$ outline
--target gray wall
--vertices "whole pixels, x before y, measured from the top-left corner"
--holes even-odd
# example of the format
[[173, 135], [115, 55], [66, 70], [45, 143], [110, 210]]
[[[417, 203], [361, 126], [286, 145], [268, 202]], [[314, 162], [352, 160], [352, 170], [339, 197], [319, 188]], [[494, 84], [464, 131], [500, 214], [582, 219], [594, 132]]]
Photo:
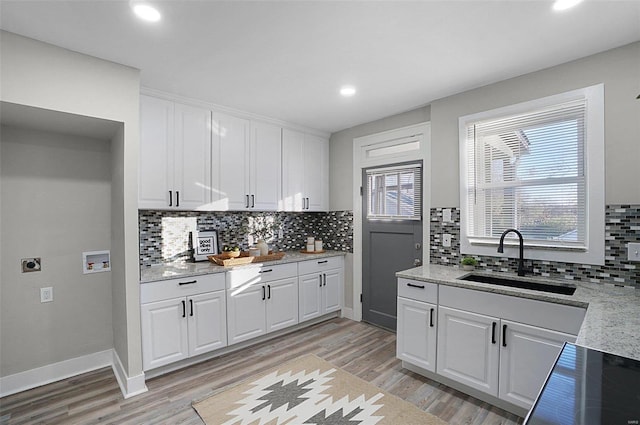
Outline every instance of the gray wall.
[[[114, 220], [113, 226], [119, 233], [114, 238], [118, 245], [112, 244], [112, 251], [119, 250], [120, 257], [112, 265], [112, 282], [114, 297], [114, 310], [119, 316], [113, 327], [115, 349], [129, 377], [137, 376], [142, 373], [142, 364], [140, 330], [137, 206], [137, 180], [139, 137], [139, 106], [140, 76], [138, 70], [74, 52], [14, 34], [2, 31], [0, 35], [2, 58], [0, 65], [0, 100], [12, 103], [119, 122], [124, 124], [123, 135], [114, 139], [114, 154], [120, 163], [112, 165], [117, 172], [112, 184], [119, 186], [111, 192], [118, 197], [111, 205], [111, 215]], [[39, 346], [33, 346], [31, 350], [38, 350]]]
[[640, 92], [640, 41], [633, 44], [536, 72], [435, 101], [431, 104], [432, 140], [432, 168], [431, 207], [448, 207], [459, 206], [458, 140], [458, 117], [534, 99], [604, 82], [605, 90], [605, 134], [606, 204], [640, 204], [640, 188], [637, 169], [640, 159], [640, 100], [635, 99]]
[[[465, 115], [509, 105], [600, 83], [605, 84], [605, 144], [606, 166], [606, 204], [640, 204], [640, 187], [637, 176], [637, 168], [640, 161], [640, 100], [634, 99], [640, 92], [640, 41], [632, 44], [557, 66], [479, 88], [435, 101], [428, 106], [338, 132], [332, 135], [330, 141], [330, 209], [335, 210], [353, 210], [353, 182], [352, 171], [354, 138], [425, 121], [431, 121], [431, 187], [428, 194], [431, 198], [431, 207], [459, 207], [458, 130], [458, 118]], [[347, 274], [345, 289], [345, 306], [353, 307], [352, 286], [352, 275]], [[347, 264], [353, 264], [352, 255], [347, 255]]]
[[637, 183], [637, 166], [640, 159], [640, 101], [634, 98], [640, 93], [640, 41], [632, 44], [557, 66], [479, 88], [435, 101], [429, 106], [338, 132], [332, 135], [330, 141], [330, 209], [335, 210], [353, 210], [352, 189], [353, 138], [425, 121], [431, 121], [431, 207], [446, 207], [459, 206], [458, 132], [458, 118], [465, 115], [492, 109], [600, 83], [605, 84], [606, 204], [640, 204], [640, 187]]
[[[0, 189], [2, 208], [0, 227], [2, 249], [1, 270], [0, 332], [2, 339], [0, 350], [0, 376], [5, 376], [64, 360], [109, 349], [113, 346], [110, 273], [82, 274], [82, 253], [86, 251], [110, 249], [111, 171], [110, 143], [106, 141], [26, 130], [2, 126], [1, 130], [0, 153]], [[21, 273], [20, 259], [37, 256], [42, 257], [42, 272]], [[40, 303], [40, 287], [53, 286], [54, 302]]]

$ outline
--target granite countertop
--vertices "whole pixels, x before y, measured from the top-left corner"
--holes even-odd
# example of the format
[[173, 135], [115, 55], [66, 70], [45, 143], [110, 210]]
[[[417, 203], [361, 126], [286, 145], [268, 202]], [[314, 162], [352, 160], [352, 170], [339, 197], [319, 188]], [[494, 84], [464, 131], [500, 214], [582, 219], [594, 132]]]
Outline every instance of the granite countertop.
[[[140, 283], [144, 284], [149, 282], [209, 274], [222, 273], [240, 267], [254, 266], [260, 263], [251, 263], [247, 265], [241, 265], [233, 267], [226, 267], [220, 266], [208, 261], [198, 262], [194, 263], [190, 262], [179, 261], [177, 262], [155, 265], [148, 267], [144, 267], [140, 269]], [[284, 256], [281, 260], [277, 260], [265, 262], [271, 265], [290, 263], [320, 258], [345, 255], [346, 253], [342, 251], [334, 251], [328, 250], [323, 253], [305, 254], [298, 251], [286, 251]]]
[[521, 280], [555, 283], [566, 286], [568, 282], [576, 285], [577, 289], [573, 295], [566, 295], [459, 280], [470, 272], [448, 266], [428, 265], [399, 272], [395, 276], [411, 279], [526, 298], [586, 308], [586, 314], [577, 338], [576, 344], [586, 347], [634, 359], [640, 360], [640, 291], [632, 286], [622, 287], [611, 284], [602, 284], [579, 281], [559, 281], [548, 278], [532, 277], [521, 278], [510, 273], [494, 273], [498, 275]]

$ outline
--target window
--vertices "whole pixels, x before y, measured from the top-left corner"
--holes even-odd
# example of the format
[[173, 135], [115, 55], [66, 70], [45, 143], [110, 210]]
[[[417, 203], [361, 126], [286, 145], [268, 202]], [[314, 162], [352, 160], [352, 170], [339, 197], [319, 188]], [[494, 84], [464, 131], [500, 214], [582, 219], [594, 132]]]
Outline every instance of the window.
[[421, 165], [414, 164], [412, 165], [389, 168], [367, 170], [367, 219], [408, 219], [421, 220]]
[[464, 253], [487, 254], [486, 245], [495, 245], [505, 229], [516, 228], [521, 232], [528, 248], [573, 252], [561, 259], [557, 252], [552, 255], [528, 255], [528, 258], [551, 259], [599, 264], [604, 261], [604, 228], [603, 89], [601, 85], [466, 117], [460, 118], [461, 194], [461, 247]]

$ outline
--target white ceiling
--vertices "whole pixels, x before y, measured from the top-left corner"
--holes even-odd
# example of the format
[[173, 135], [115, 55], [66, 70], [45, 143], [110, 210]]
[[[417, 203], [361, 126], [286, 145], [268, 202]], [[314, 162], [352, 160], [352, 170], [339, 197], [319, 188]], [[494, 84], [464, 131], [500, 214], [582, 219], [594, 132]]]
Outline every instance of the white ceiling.
[[[0, 0], [0, 27], [5, 30], [140, 69], [143, 86], [185, 96], [330, 132], [336, 131], [425, 105], [439, 98], [572, 60], [640, 40], [640, 0], [628, 1], [587, 0], [573, 9], [559, 13], [552, 10], [550, 0], [472, 1], [227, 1], [149, 1], [157, 5], [163, 15], [162, 21], [154, 24], [139, 21], [132, 14], [127, 1], [24, 1]], [[353, 98], [341, 98], [338, 93], [339, 86], [349, 83], [357, 86], [358, 92]]]

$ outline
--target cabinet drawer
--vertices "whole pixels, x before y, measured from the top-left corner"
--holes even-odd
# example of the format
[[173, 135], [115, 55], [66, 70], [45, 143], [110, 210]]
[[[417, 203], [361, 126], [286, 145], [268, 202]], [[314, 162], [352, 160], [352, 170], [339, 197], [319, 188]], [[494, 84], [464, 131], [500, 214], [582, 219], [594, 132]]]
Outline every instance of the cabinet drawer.
[[254, 266], [250, 265], [244, 266], [231, 270], [226, 273], [226, 283], [228, 290], [240, 286], [273, 281], [297, 276], [297, 267], [296, 263], [290, 263], [288, 264], [281, 264], [275, 265], [263, 264]]
[[302, 261], [298, 263], [298, 274], [302, 275], [320, 272], [331, 269], [340, 268], [343, 266], [343, 256], [336, 256], [334, 257], [327, 257], [310, 260]]
[[438, 284], [412, 280], [404, 278], [398, 278], [398, 296], [428, 303], [437, 304], [438, 300]]
[[201, 275], [168, 280], [158, 281], [145, 283], [140, 285], [140, 302], [145, 303], [159, 301], [173, 298], [189, 296], [219, 290], [224, 290], [225, 286], [225, 273], [216, 273], [218, 274]]

